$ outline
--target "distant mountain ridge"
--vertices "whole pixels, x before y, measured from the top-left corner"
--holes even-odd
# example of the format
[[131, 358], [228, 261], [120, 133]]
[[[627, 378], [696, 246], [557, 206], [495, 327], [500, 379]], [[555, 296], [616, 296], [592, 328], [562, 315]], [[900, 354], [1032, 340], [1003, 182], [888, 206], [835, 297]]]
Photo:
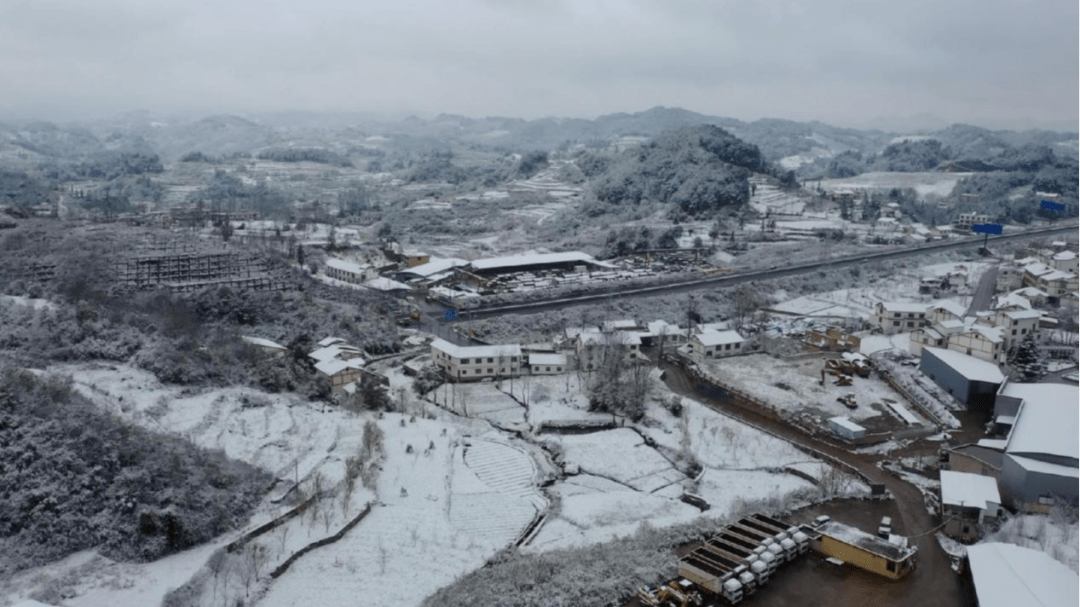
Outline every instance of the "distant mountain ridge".
[[[802, 122], [780, 119], [762, 119], [751, 122], [658, 106], [641, 112], [608, 114], [592, 119], [546, 117], [534, 120], [496, 116], [476, 118], [444, 113], [428, 120], [413, 116], [397, 121], [377, 121], [368, 115], [328, 114], [297, 112], [246, 117], [224, 114], [192, 119], [157, 119], [151, 112], [130, 112], [111, 119], [84, 123], [33, 122], [0, 124], [0, 158], [13, 151], [48, 156], [71, 156], [112, 149], [158, 153], [166, 163], [195, 150], [214, 156], [242, 152], [254, 154], [269, 147], [283, 148], [292, 147], [323, 148], [340, 153], [364, 144], [366, 136], [378, 135], [416, 140], [445, 141], [506, 150], [552, 150], [579, 144], [609, 144], [624, 136], [654, 137], [662, 132], [703, 125], [714, 125], [751, 144], [757, 145], [766, 161], [772, 162], [798, 155], [829, 157], [848, 150], [871, 156], [884, 150], [895, 137], [913, 134], [836, 127], [818, 121]], [[1078, 133], [1045, 131], [994, 131], [970, 125], [955, 124], [943, 129], [917, 134], [939, 139], [958, 159], [978, 159], [1001, 154], [1005, 148], [1031, 144], [1053, 146], [1056, 153], [1076, 156]]]

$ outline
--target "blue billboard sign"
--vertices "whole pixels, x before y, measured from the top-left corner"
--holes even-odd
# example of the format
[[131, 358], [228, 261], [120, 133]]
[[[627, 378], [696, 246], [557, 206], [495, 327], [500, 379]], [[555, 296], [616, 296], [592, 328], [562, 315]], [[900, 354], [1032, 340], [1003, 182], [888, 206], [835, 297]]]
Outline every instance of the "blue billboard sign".
[[1002, 228], [1001, 224], [976, 224], [972, 226], [972, 231], [979, 233], [990, 234], [1002, 234]]

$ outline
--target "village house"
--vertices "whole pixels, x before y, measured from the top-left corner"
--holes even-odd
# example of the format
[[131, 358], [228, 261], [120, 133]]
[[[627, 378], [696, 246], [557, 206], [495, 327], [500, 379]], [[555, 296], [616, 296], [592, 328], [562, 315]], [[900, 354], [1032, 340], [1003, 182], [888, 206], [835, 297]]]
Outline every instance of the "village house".
[[982, 526], [995, 522], [1002, 514], [1002, 502], [996, 480], [987, 476], [943, 469], [940, 473], [940, 515], [946, 522], [943, 530], [947, 535], [962, 541], [973, 541], [980, 538]]
[[926, 304], [914, 303], [884, 302], [878, 302], [875, 307], [875, 321], [885, 334], [893, 334], [917, 329], [927, 325], [926, 314]]
[[581, 332], [576, 335], [576, 352], [581, 368], [585, 370], [592, 370], [598, 368], [609, 351], [617, 352], [626, 359], [633, 360], [639, 359], [641, 341], [640, 337], [636, 332], [626, 331], [612, 331], [608, 332], [599, 331], [595, 332]]
[[978, 323], [995, 327], [1000, 329], [1004, 342], [1004, 347], [1006, 351], [1010, 350], [1015, 347], [1024, 339], [1037, 331], [1042, 313], [1034, 310], [1017, 310], [1013, 311], [997, 310], [993, 315], [985, 317], [979, 319]]
[[710, 358], [719, 358], [742, 353], [746, 341], [735, 329], [726, 331], [708, 331], [694, 334], [691, 339], [691, 350], [695, 359], [699, 361]]
[[314, 365], [317, 372], [327, 377], [331, 380], [333, 393], [340, 393], [344, 391], [345, 386], [357, 380], [361, 376], [362, 367], [364, 363], [363, 359], [341, 360], [336, 358], [319, 362]]
[[361, 264], [336, 258], [328, 258], [325, 263], [324, 274], [331, 278], [352, 284], [357, 284], [362, 283], [377, 277], [376, 271], [371, 265], [365, 264]]
[[960, 214], [955, 223], [958, 228], [969, 229], [974, 225], [984, 224], [989, 223], [991, 218], [989, 214], [974, 212]]
[[529, 367], [530, 373], [534, 375], [549, 375], [560, 374], [568, 369], [565, 355], [560, 354], [540, 353], [527, 354], [527, 359]]
[[431, 343], [432, 360], [451, 381], [477, 381], [488, 378], [506, 377], [519, 374], [523, 361], [522, 351], [518, 344], [471, 346], [458, 346], [442, 339], [436, 339]]
[[408, 268], [413, 268], [420, 265], [428, 263], [432, 257], [428, 254], [413, 250], [406, 250], [401, 255], [405, 262]]
[[641, 337], [643, 345], [658, 347], [662, 344], [667, 347], [669, 345], [674, 346], [687, 342], [686, 330], [675, 325], [670, 324], [663, 320], [657, 320], [647, 324], [648, 332]]

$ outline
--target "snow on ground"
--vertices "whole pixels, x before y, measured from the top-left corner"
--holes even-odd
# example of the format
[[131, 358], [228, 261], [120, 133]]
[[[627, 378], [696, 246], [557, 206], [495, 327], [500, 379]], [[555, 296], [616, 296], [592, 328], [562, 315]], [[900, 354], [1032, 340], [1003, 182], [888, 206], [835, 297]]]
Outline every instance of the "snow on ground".
[[498, 389], [494, 383], [488, 382], [474, 383], [444, 384], [432, 391], [435, 401], [441, 406], [459, 414], [484, 419], [500, 426], [511, 424], [522, 424], [525, 420], [525, 408], [508, 394]]
[[814, 485], [806, 480], [790, 474], [775, 474], [763, 471], [738, 471], [707, 469], [698, 484], [696, 493], [701, 496], [718, 512], [726, 513], [741, 503], [748, 503], [756, 499], [773, 498], [782, 501], [785, 495], [802, 490], [814, 490]]
[[[872, 376], [868, 378], [854, 377], [852, 387], [836, 387], [829, 376], [825, 386], [819, 385], [823, 361], [819, 359], [788, 361], [761, 354], [706, 360], [703, 366], [705, 371], [725, 384], [755, 396], [778, 410], [793, 413], [809, 412], [828, 417], [844, 415], [856, 420], [865, 420], [882, 414], [869, 406], [874, 403], [882, 405], [885, 398], [903, 403], [903, 397], [882, 380]], [[858, 409], [850, 410], [835, 399], [848, 394], [854, 394]]]
[[224, 537], [215, 541], [148, 563], [126, 563], [113, 561], [92, 551], [83, 551], [51, 564], [21, 571], [10, 579], [0, 582], [0, 605], [24, 598], [34, 591], [50, 585], [59, 591], [71, 595], [63, 601], [64, 607], [142, 607], [159, 605], [168, 590], [181, 586], [200, 568], [212, 552], [225, 543]]
[[1059, 517], [1052, 515], [1020, 514], [1007, 518], [999, 529], [983, 538], [980, 543], [997, 542], [1009, 543], [1044, 552], [1076, 572], [1080, 571], [1080, 527], [1075, 518]]
[[564, 449], [564, 461], [570, 464], [577, 464], [583, 472], [611, 479], [641, 491], [651, 491], [680, 480], [685, 477], [672, 468], [671, 464], [655, 450], [647, 446], [639, 434], [628, 428], [618, 428], [612, 430], [576, 435], [553, 436], [552, 440], [558, 441]]
[[[495, 434], [488, 437], [460, 438], [452, 426], [440, 421], [420, 420], [400, 426], [401, 415], [390, 414], [378, 423], [386, 433], [386, 458], [378, 484], [380, 500], [369, 516], [339, 541], [309, 553], [275, 581], [258, 606], [314, 604], [330, 606], [360, 604], [418, 606], [426, 596], [481, 565], [525, 527], [545, 501], [531, 489], [531, 463], [526, 455]], [[427, 454], [423, 453], [433, 441], [435, 448]]]
[[868, 335], [861, 338], [860, 345], [860, 353], [868, 356], [874, 353], [894, 349], [908, 352], [910, 343], [910, 332], [904, 332], [891, 335]]
[[356, 451], [362, 428], [343, 411], [289, 394], [270, 394], [249, 388], [214, 389], [195, 394], [185, 394], [182, 388], [163, 385], [150, 373], [126, 365], [81, 364], [54, 366], [49, 370], [72, 376], [75, 388], [103, 408], [149, 429], [185, 436], [201, 447], [223, 450], [229, 457], [253, 464], [281, 477], [292, 478], [298, 473], [302, 477], [322, 466], [329, 480], [336, 483], [343, 477], [343, 457]]
[[922, 172], [869, 172], [854, 177], [822, 180], [819, 185], [827, 191], [840, 190], [882, 190], [896, 188], [913, 188], [921, 196], [932, 194], [940, 196], [949, 196], [959, 180], [972, 175], [972, 173]]

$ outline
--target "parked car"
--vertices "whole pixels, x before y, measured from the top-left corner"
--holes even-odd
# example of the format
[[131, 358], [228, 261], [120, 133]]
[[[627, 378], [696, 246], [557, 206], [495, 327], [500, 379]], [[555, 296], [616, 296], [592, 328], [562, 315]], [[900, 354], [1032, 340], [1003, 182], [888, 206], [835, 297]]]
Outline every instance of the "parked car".
[[891, 517], [886, 516], [882, 518], [877, 532], [879, 537], [886, 539], [892, 534], [891, 521]]

